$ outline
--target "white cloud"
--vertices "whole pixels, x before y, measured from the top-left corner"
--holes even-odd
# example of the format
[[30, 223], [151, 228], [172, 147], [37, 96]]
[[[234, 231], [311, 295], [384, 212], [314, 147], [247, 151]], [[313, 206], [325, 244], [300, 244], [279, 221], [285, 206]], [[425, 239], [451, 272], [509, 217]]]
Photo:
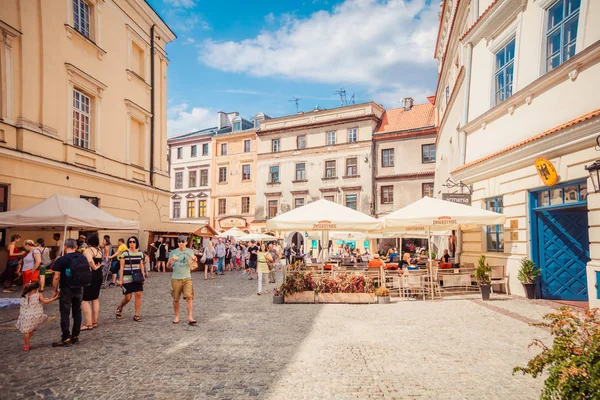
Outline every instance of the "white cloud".
[[193, 38], [188, 37], [186, 38], [185, 39], [183, 43], [184, 45], [193, 44], [195, 43], [195, 39]]
[[[435, 61], [432, 56], [438, 25], [436, 5], [428, 5], [425, 0], [347, 0], [330, 11], [319, 11], [302, 20], [292, 15], [283, 15], [277, 20], [282, 22], [277, 30], [265, 30], [255, 37], [239, 41], [218, 42], [210, 40], [205, 41], [201, 49], [199, 60], [209, 66], [223, 71], [248, 74], [260, 77], [278, 77], [328, 83], [363, 84], [372, 92], [383, 90], [393, 84], [425, 90], [434, 84], [436, 77]], [[267, 22], [275, 18], [267, 15]]]
[[195, 0], [164, 0], [164, 3], [173, 7], [192, 8], [195, 6]]
[[212, 127], [217, 126], [217, 113], [207, 108], [193, 107], [189, 112], [187, 111], [189, 107], [186, 103], [181, 103], [169, 107], [168, 112], [167, 130], [169, 136], [181, 134]]
[[256, 95], [266, 95], [270, 93], [265, 92], [255, 91], [251, 90], [235, 89], [226, 89], [224, 90], [220, 90], [217, 92], [228, 93], [237, 94]]
[[267, 24], [271, 24], [275, 23], [275, 16], [273, 12], [272, 12], [268, 14], [264, 17], [264, 19]]

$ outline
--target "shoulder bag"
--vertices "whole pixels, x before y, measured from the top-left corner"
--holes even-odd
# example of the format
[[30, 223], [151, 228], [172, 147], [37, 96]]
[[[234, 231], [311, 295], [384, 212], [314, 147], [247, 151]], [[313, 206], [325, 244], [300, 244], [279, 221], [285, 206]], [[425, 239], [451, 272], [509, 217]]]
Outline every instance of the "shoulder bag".
[[143, 273], [141, 271], [134, 271], [133, 266], [131, 262], [131, 258], [130, 253], [131, 252], [127, 251], [128, 254], [127, 259], [129, 263], [130, 268], [132, 277], [132, 282], [135, 283], [143, 283], [145, 280]]

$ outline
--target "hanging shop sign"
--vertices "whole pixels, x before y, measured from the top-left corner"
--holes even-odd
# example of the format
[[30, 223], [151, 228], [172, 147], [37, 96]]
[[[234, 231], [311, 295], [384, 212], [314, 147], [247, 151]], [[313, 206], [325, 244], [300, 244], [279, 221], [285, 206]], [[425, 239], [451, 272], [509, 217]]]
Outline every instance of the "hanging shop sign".
[[545, 158], [541, 157], [536, 159], [535, 164], [536, 169], [539, 176], [542, 181], [545, 185], [549, 187], [553, 186], [557, 183], [558, 179], [558, 175], [556, 170], [552, 162]]
[[442, 195], [442, 199], [446, 201], [453, 202], [466, 205], [471, 205], [471, 194], [465, 193], [443, 193]]
[[225, 217], [227, 218], [220, 219], [219, 222], [219, 226], [222, 228], [231, 228], [235, 227], [240, 228], [246, 227], [247, 223], [245, 219], [240, 217]]

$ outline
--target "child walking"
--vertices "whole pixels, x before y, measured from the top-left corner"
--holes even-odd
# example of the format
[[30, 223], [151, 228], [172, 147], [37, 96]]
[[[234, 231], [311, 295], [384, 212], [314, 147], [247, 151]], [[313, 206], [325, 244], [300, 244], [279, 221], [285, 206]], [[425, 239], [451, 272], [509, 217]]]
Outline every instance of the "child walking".
[[16, 324], [16, 328], [24, 334], [24, 351], [30, 351], [30, 339], [34, 332], [47, 320], [48, 316], [44, 312], [42, 304], [48, 304], [58, 299], [58, 294], [48, 300], [39, 292], [40, 286], [39, 282], [35, 281], [27, 284], [23, 288], [21, 304], [19, 317]]

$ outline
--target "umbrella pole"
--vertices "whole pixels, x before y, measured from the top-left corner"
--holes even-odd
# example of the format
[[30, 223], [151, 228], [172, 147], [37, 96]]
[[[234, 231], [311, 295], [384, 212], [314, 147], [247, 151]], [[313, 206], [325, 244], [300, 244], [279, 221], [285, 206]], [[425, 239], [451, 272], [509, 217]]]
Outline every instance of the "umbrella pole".
[[433, 277], [432, 260], [432, 256], [431, 258], [432, 250], [432, 242], [431, 237], [430, 228], [428, 225], [428, 243], [429, 247], [428, 251], [429, 257], [429, 263], [430, 281], [430, 285], [431, 297], [432, 301], [434, 298], [433, 285], [433, 281], [434, 275]]

